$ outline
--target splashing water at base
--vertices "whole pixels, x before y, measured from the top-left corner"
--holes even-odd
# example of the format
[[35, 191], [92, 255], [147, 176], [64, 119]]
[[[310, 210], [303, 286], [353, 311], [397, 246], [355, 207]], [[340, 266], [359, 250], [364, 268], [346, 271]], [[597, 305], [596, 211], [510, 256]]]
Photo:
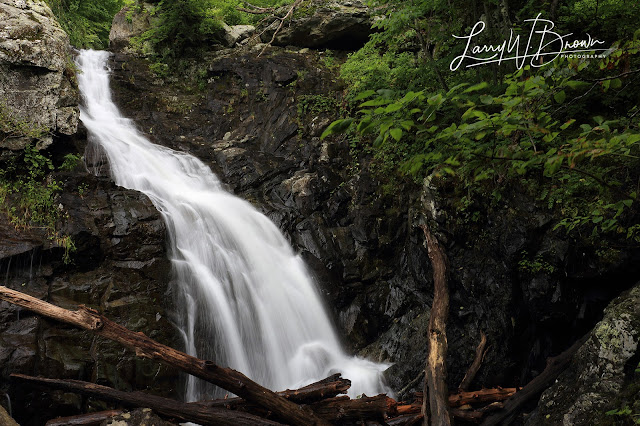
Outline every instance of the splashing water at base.
[[[382, 381], [382, 373], [388, 366], [349, 356], [344, 353], [312, 280], [302, 260], [294, 252], [277, 227], [247, 202], [227, 193], [218, 179], [206, 165], [193, 156], [153, 144], [137, 131], [133, 123], [121, 115], [111, 98], [106, 52], [86, 50], [81, 52], [77, 60], [80, 71], [77, 80], [86, 105], [81, 110], [81, 119], [88, 130], [92, 145], [107, 157], [112, 177], [118, 185], [144, 192], [163, 215], [169, 234], [169, 255], [172, 261], [179, 325], [189, 354], [237, 369], [259, 383], [273, 390], [299, 387], [338, 372], [353, 382], [349, 395], [390, 393]], [[221, 394], [214, 387], [190, 376], [188, 380], [186, 400], [191, 401]]]

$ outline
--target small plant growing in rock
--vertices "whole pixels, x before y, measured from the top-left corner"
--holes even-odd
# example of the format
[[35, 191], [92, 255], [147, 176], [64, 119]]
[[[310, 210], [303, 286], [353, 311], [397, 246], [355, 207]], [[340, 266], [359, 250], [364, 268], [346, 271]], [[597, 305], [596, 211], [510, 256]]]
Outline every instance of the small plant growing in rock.
[[[70, 236], [60, 232], [57, 225], [64, 217], [64, 207], [56, 200], [62, 185], [52, 177], [51, 172], [55, 169], [51, 160], [29, 144], [21, 154], [15, 155], [6, 162], [0, 173], [0, 201], [4, 211], [10, 222], [18, 229], [41, 229], [54, 244], [64, 249], [63, 260], [66, 264], [71, 261], [70, 254], [75, 250], [75, 246]], [[75, 156], [74, 167], [79, 157]]]

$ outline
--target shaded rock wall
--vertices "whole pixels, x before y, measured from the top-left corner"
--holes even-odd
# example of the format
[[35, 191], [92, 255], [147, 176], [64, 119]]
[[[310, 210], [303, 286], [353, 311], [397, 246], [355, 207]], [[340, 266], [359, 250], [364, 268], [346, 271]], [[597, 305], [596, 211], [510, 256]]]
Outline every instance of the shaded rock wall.
[[[72, 308], [81, 304], [97, 309], [113, 320], [135, 331], [140, 331], [159, 341], [175, 346], [180, 346], [167, 314], [172, 298], [167, 292], [169, 265], [165, 252], [165, 229], [161, 217], [147, 198], [136, 192], [115, 187], [109, 180], [80, 173], [58, 177], [65, 179], [65, 190], [59, 200], [68, 215], [65, 230], [72, 236], [77, 248], [71, 265], [65, 265], [61, 260], [61, 248], [50, 247], [47, 237], [26, 233], [18, 233], [0, 216], [0, 233], [14, 233], [14, 247], [22, 248], [0, 258], [0, 273], [8, 286], [66, 308]], [[17, 373], [92, 381], [125, 390], [150, 389], [161, 394], [178, 396], [177, 373], [155, 362], [139, 359], [119, 345], [68, 326], [37, 317], [3, 301], [0, 308], [0, 391], [10, 393], [15, 418], [23, 425], [38, 425], [57, 415], [68, 415], [88, 405], [100, 408], [104, 405], [73, 395], [60, 392], [34, 392], [22, 385], [14, 386], [8, 380], [8, 374]]]

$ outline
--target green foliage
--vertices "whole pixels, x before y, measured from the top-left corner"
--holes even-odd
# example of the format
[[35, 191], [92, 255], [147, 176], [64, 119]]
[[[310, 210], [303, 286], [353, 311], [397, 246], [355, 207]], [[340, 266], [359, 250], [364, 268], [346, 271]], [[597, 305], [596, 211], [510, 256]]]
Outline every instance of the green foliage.
[[518, 268], [522, 271], [531, 274], [536, 274], [542, 272], [547, 274], [551, 274], [555, 272], [555, 267], [543, 259], [541, 255], [536, 255], [533, 259], [529, 259], [528, 251], [523, 251], [521, 255], [522, 257], [518, 264]]
[[621, 420], [628, 420], [632, 424], [640, 425], [640, 412], [637, 412], [627, 405], [622, 408], [618, 409], [614, 409], [606, 412], [605, 415], [615, 417]]
[[[350, 130], [371, 141], [375, 150], [389, 151], [393, 145], [411, 155], [399, 168], [404, 174], [420, 179], [427, 175], [454, 176], [470, 191], [486, 191], [488, 184], [499, 191], [488, 191], [498, 197], [504, 183], [527, 179], [535, 181], [534, 196], [549, 203], [549, 208], [565, 217], [555, 227], [595, 239], [602, 233], [617, 233], [640, 241], [638, 228], [633, 219], [637, 211], [637, 192], [635, 185], [640, 167], [640, 127], [636, 118], [638, 97], [627, 95], [630, 86], [623, 91], [619, 74], [636, 61], [640, 46], [640, 40], [635, 39], [622, 45], [610, 56], [600, 61], [559, 58], [545, 68], [533, 70], [526, 67], [504, 77], [503, 84], [491, 86], [485, 81], [474, 84], [462, 83], [447, 91], [402, 91], [386, 89], [361, 91], [352, 101], [360, 102], [356, 117], [337, 120], [325, 130], [323, 137]], [[608, 110], [597, 110], [598, 104], [589, 95], [593, 92], [606, 93], [618, 101], [607, 104]], [[590, 119], [584, 110], [595, 110]]]
[[64, 157], [63, 162], [60, 166], [59, 169], [63, 171], [71, 171], [75, 169], [81, 161], [81, 156], [75, 154], [69, 153], [71, 154], [66, 154]]
[[58, 231], [58, 225], [61, 219], [61, 209], [56, 200], [61, 188], [60, 183], [51, 177], [50, 173], [55, 169], [51, 160], [31, 146], [27, 146], [21, 154], [13, 157], [9, 160], [0, 172], [0, 203], [4, 212], [15, 227], [23, 229], [43, 229], [49, 238], [54, 244], [64, 248], [63, 259], [66, 263], [70, 262], [70, 254], [76, 249], [70, 236], [62, 234]]
[[335, 111], [338, 105], [337, 99], [335, 98], [323, 95], [299, 95], [297, 98], [297, 106], [298, 116], [301, 117], [308, 114], [317, 115], [321, 113]]
[[415, 56], [409, 52], [396, 53], [392, 51], [380, 52], [374, 43], [370, 42], [362, 49], [349, 55], [348, 59], [340, 70], [340, 77], [345, 81], [349, 82], [349, 89], [347, 98], [350, 102], [361, 92], [369, 90], [391, 89], [402, 90], [406, 88], [410, 90], [422, 87], [435, 87], [436, 83], [431, 75], [417, 64]]
[[156, 56], [164, 62], [175, 60], [180, 57], [194, 53], [203, 47], [218, 40], [219, 31], [222, 26], [222, 22], [219, 16], [219, 9], [215, 7], [213, 0], [163, 0], [159, 3], [157, 11], [158, 22], [154, 25], [140, 37], [139, 41], [148, 41], [153, 46]]
[[[160, 66], [178, 63], [181, 59], [197, 55], [214, 44], [220, 42], [223, 35], [222, 28], [224, 24], [231, 25], [251, 24], [256, 23], [262, 15], [249, 14], [239, 10], [247, 3], [240, 0], [161, 0], [153, 13], [158, 19], [149, 30], [139, 37], [133, 40], [133, 44], [142, 50], [147, 42], [152, 48], [152, 54], [157, 62], [155, 72], [161, 76], [166, 76], [171, 68]], [[277, 7], [288, 4], [292, 0], [257, 0], [250, 3], [259, 7]]]
[[104, 49], [108, 47], [108, 39], [112, 21], [115, 14], [123, 7], [124, 0], [46, 0], [62, 27], [68, 34], [72, 45], [78, 48], [87, 48]]

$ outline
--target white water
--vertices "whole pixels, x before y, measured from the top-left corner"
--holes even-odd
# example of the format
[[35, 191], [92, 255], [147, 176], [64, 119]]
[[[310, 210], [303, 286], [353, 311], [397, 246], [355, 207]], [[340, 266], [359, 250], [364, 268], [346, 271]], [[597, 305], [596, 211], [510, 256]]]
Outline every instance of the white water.
[[[78, 79], [85, 105], [81, 110], [81, 119], [89, 131], [91, 143], [107, 157], [112, 177], [118, 185], [144, 192], [163, 215], [169, 233], [169, 255], [172, 261], [179, 323], [188, 353], [239, 370], [257, 382], [273, 390], [298, 387], [339, 372], [352, 381], [351, 396], [363, 393], [370, 395], [388, 391], [381, 379], [381, 372], [389, 366], [349, 356], [344, 353], [315, 286], [302, 260], [294, 252], [277, 227], [247, 202], [225, 191], [218, 179], [206, 165], [193, 156], [153, 144], [137, 131], [133, 123], [121, 115], [111, 98], [106, 63], [108, 52], [81, 51], [77, 61], [80, 71]], [[189, 376], [186, 399], [190, 401], [216, 395], [216, 390]]]

